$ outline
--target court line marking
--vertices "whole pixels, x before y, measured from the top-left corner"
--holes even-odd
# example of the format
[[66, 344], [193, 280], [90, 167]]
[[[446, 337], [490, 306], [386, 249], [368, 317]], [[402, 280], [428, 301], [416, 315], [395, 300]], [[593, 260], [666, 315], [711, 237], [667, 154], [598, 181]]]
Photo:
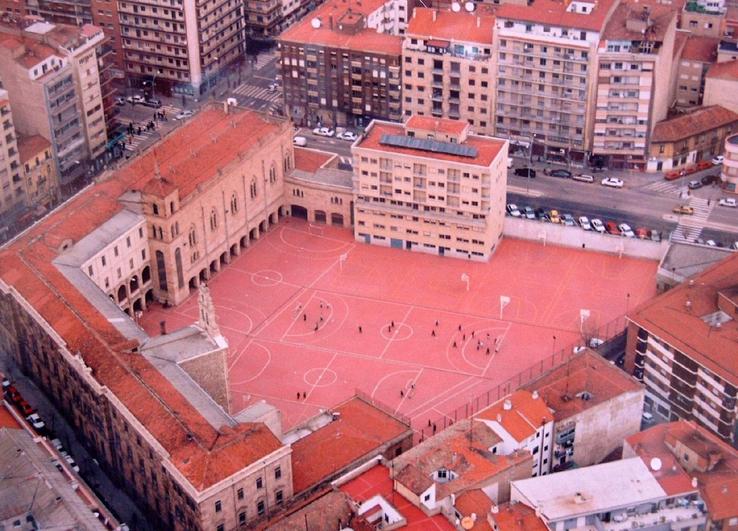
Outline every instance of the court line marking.
[[306, 309], [314, 297], [318, 290], [313, 290], [304, 305], [297, 300], [295, 300], [296, 303], [301, 305], [303, 307], [292, 320], [287, 328], [280, 337], [280, 341], [284, 339], [284, 337], [288, 335], [288, 333], [292, 328], [300, 317], [305, 313]]
[[384, 382], [388, 378], [395, 376], [399, 374], [408, 372], [413, 374], [417, 374], [419, 368], [409, 368], [407, 369], [403, 369], [395, 371], [388, 373], [381, 377], [377, 383], [375, 384], [374, 388], [370, 394], [371, 398], [375, 398], [375, 395], [379, 388]]
[[[264, 345], [257, 343], [256, 346], [261, 347], [267, 354], [267, 360], [259, 371], [251, 377], [246, 379], [233, 382], [234, 381], [228, 382], [232, 385], [241, 385], [255, 380], [261, 376], [261, 375], [271, 363], [272, 358], [272, 354], [271, 349]], [[251, 346], [251, 343], [245, 347], [241, 353]]]
[[[397, 413], [405, 402], [405, 400], [410, 398], [410, 394], [407, 390], [407, 386], [404, 388], [406, 389], [398, 405], [393, 412]], [[424, 367], [421, 367], [417, 374], [415, 378], [411, 379], [410, 382], [411, 383], [410, 388], [414, 390], [414, 386], [417, 382], [422, 373], [423, 373]]]
[[[383, 359], [383, 357], [390, 347], [395, 340], [394, 337], [398, 331], [394, 329], [393, 333], [393, 337], [388, 340], [380, 354], [377, 359]], [[403, 317], [399, 322], [401, 324], [405, 324], [405, 322], [414, 308], [411, 304]], [[381, 332], [380, 335], [381, 337]]]
[[[464, 379], [458, 382], [450, 387], [446, 388], [443, 392], [439, 394], [435, 394], [433, 397], [418, 405], [413, 409], [412, 409], [406, 414], [412, 418], [416, 417], [415, 416], [415, 412], [420, 411], [430, 403], [436, 401], [441, 397], [449, 393], [457, 387], [466, 385], [470, 380], [478, 377], [473, 375], [467, 375]], [[451, 396], [456, 397], [459, 391], [455, 391]]]
[[[322, 368], [322, 372], [316, 381], [320, 382], [325, 374], [326, 371], [329, 370], [330, 366], [336, 358], [337, 354], [334, 354], [326, 365], [326, 366]], [[317, 384], [313, 384], [308, 392], [305, 400], [309, 400], [313, 392], [317, 386]], [[326, 388], [332, 386], [335, 382], [335, 381], [326, 387]]]

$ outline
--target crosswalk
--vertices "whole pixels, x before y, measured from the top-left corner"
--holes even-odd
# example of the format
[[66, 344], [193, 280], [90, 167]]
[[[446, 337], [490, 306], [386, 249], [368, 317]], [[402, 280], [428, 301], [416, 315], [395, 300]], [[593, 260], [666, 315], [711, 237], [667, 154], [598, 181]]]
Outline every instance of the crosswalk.
[[268, 53], [263, 53], [258, 55], [255, 65], [255, 68], [257, 71], [264, 67], [267, 64], [277, 58], [277, 52], [270, 52]]
[[282, 98], [282, 94], [280, 90], [269, 91], [269, 89], [249, 84], [242, 84], [233, 91], [233, 93], [244, 98], [251, 98], [263, 100], [273, 103], [280, 102]]
[[693, 215], [681, 215], [677, 226], [672, 235], [672, 241], [689, 242], [695, 242], [699, 237], [710, 214], [711, 210], [714, 206], [714, 202], [708, 204], [708, 200], [692, 196], [688, 201], [688, 205], [694, 209]]
[[[161, 122], [156, 122], [157, 127], [153, 130], [146, 130], [145, 125], [147, 123], [134, 124], [134, 134], [128, 136], [125, 146], [125, 149], [132, 152], [137, 150], [141, 144], [145, 142], [152, 136], [160, 137], [158, 130], [157, 130]], [[176, 115], [181, 112], [182, 109], [173, 105], [167, 104], [158, 109], [151, 109], [151, 114], [152, 120], [155, 111], [164, 112], [167, 120], [173, 120]], [[141, 134], [137, 134], [139, 124], [141, 127]]]
[[684, 185], [680, 185], [680, 181], [668, 181], [662, 180], [647, 184], [642, 188], [645, 190], [652, 191], [658, 193], [668, 195], [675, 195], [679, 196], [684, 189]]

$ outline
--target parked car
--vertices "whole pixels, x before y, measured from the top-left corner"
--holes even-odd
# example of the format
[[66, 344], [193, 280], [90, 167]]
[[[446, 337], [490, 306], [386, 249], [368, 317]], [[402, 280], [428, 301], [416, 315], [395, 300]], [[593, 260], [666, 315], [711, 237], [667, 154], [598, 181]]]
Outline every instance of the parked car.
[[635, 238], [635, 234], [632, 229], [629, 225], [624, 223], [620, 223], [618, 226], [618, 230], [619, 230], [621, 235], [625, 237], [631, 238]]
[[586, 231], [592, 230], [592, 226], [589, 220], [586, 216], [580, 216], [578, 219], [579, 224], [582, 229]]
[[649, 239], [649, 233], [648, 229], [641, 227], [635, 229], [635, 236], [640, 239]]
[[316, 136], [332, 137], [336, 134], [334, 130], [327, 127], [320, 127], [318, 128], [313, 129], [313, 134], [318, 135]]
[[572, 180], [588, 183], [592, 183], [594, 182], [594, 178], [592, 175], [586, 174], [576, 174], [572, 176]]
[[2, 388], [4, 392], [8, 387], [12, 386], [11, 385], [11, 382], [6, 376], [2, 381]]
[[624, 185], [624, 181], [618, 178], [614, 177], [606, 177], [601, 180], [601, 185], [616, 188], [622, 188]]
[[342, 132], [337, 134], [336, 137], [337, 138], [348, 141], [353, 141], [357, 140], [358, 136], [354, 132], [350, 131], [344, 131]]
[[677, 214], [690, 215], [694, 214], [694, 210], [691, 206], [685, 205], [680, 205], [673, 208], [673, 212]]
[[145, 106], [153, 108], [157, 108], [157, 109], [162, 107], [162, 104], [160, 100], [156, 99], [148, 99], [143, 102]]
[[697, 170], [699, 171], [711, 168], [713, 166], [711, 162], [709, 161], [704, 160], [699, 162], [696, 165]]
[[551, 222], [554, 223], [561, 223], [561, 219], [559, 214], [557, 210], [554, 209], [549, 212], [549, 217]]
[[25, 417], [27, 417], [36, 412], [33, 408], [25, 399], [21, 399], [20, 401], [15, 404], [20, 413]]
[[607, 221], [606, 223], [605, 221], [605, 226], [607, 233], [614, 235], [620, 235], [620, 231], [616, 222], [612, 221]]
[[63, 448], [63, 446], [60, 440], [61, 439], [55, 438], [50, 441], [51, 443], [57, 451], [61, 451]]
[[601, 220], [597, 218], [593, 218], [590, 222], [593, 230], [601, 234], [606, 232], [606, 228]]
[[512, 203], [508, 204], [507, 204], [506, 208], [507, 214], [513, 217], [521, 217], [521, 213], [516, 205]]
[[550, 222], [550, 218], [548, 214], [545, 209], [538, 207], [535, 211], [538, 220], [544, 222]]
[[63, 454], [64, 459], [75, 472], [79, 473], [80, 470], [74, 459], [68, 454], [64, 455]]
[[722, 198], [718, 201], [718, 205], [727, 207], [736, 208], [737, 204], [737, 202], [735, 198]]
[[22, 400], [22, 397], [14, 385], [11, 384], [4, 389], [4, 395], [11, 403], [15, 404]]
[[193, 112], [190, 110], [182, 110], [181, 112], [176, 115], [175, 115], [174, 119], [177, 120], [184, 120], [193, 116]]
[[714, 183], [718, 180], [719, 176], [715, 174], [710, 174], [712, 175], [706, 175], [701, 178], [701, 181], [703, 185], [710, 185]]
[[565, 213], [561, 215], [561, 218], [562, 224], [566, 226], [576, 226], [576, 222], [574, 218], [571, 214]]
[[516, 168], [513, 173], [517, 176], [527, 177], [534, 178], [536, 177], [536, 170], [532, 168], [524, 167], [522, 168]]
[[293, 139], [293, 145], [297, 146], [304, 147], [307, 145], [307, 140], [305, 137], [301, 136], [295, 136]]
[[659, 231], [658, 230], [654, 230], [652, 229], [649, 234], [651, 240], [656, 242], [660, 242], [661, 240], [661, 235]]
[[126, 104], [126, 99], [122, 97], [116, 97], [116, 105], [121, 106], [122, 106]]
[[572, 177], [572, 173], [570, 171], [562, 169], [557, 169], [551, 170], [547, 169], [543, 171], [547, 175], [548, 175], [561, 178], [570, 178]]
[[689, 180], [688, 187], [690, 189], [698, 189], [702, 187], [703, 186], [700, 180], [692, 180], [690, 182]]
[[717, 244], [714, 240], [710, 239], [709, 239], [705, 241], [705, 244], [712, 247], [716, 247], [717, 245]]
[[129, 103], [136, 104], [142, 104], [147, 100], [141, 95], [136, 95], [132, 96], [130, 96], [125, 100]]
[[733, 250], [738, 250], [738, 241], [736, 241], [732, 243], [730, 247]]
[[276, 83], [271, 83], [268, 87], [268, 91], [270, 92], [274, 92], [278, 90], [279, 86], [279, 84], [275, 82]]
[[652, 413], [645, 411], [642, 414], [642, 419], [644, 423], [650, 423], [654, 422], [654, 418]]
[[724, 160], [724, 156], [722, 155], [718, 155], [711, 160], [711, 163], [714, 165], [719, 165], [723, 164]]
[[32, 413], [25, 418], [31, 425], [37, 433], [42, 433], [45, 429], [46, 425], [37, 413]]
[[536, 219], [536, 215], [532, 207], [528, 206], [527, 206], [523, 209], [522, 213], [525, 218], [530, 220], [534, 220]]
[[681, 177], [682, 175], [681, 171], [675, 170], [674, 170], [664, 174], [664, 179], [668, 181], [676, 180], [677, 179]]

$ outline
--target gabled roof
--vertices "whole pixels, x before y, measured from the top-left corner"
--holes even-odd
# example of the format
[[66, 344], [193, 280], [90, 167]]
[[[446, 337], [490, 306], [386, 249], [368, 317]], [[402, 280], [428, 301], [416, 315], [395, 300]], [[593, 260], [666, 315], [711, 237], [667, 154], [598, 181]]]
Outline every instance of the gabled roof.
[[492, 14], [485, 14], [462, 12], [416, 7], [408, 23], [408, 27], [405, 34], [413, 37], [443, 39], [455, 42], [478, 43], [492, 45], [495, 19]]
[[651, 141], [657, 143], [674, 142], [728, 125], [738, 121], [738, 114], [719, 105], [714, 105], [706, 107], [701, 107], [680, 116], [657, 123], [652, 134]]
[[598, 0], [591, 2], [595, 5], [589, 13], [579, 13], [567, 11], [568, 2], [553, 0], [535, 0], [532, 5], [504, 3], [495, 12], [497, 19], [509, 19], [515, 21], [531, 22], [560, 27], [594, 31], [602, 31], [605, 21], [610, 10], [615, 4], [616, 0]]
[[[476, 418], [499, 423], [516, 441], [521, 442], [535, 434], [536, 430], [546, 423], [553, 421], [553, 416], [545, 402], [540, 396], [536, 397], [529, 391], [520, 389], [508, 396], [478, 413]], [[511, 409], [506, 409], [507, 404], [511, 405]]]

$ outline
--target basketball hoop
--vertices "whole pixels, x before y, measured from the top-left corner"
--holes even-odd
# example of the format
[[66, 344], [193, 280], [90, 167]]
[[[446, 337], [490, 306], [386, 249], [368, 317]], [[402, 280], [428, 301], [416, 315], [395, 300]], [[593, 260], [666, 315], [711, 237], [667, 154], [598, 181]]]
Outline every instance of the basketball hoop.
[[343, 268], [343, 265], [346, 261], [348, 257], [348, 253], [344, 253], [339, 256], [339, 265], [341, 272]]
[[502, 320], [503, 316], [503, 311], [506, 306], [510, 303], [511, 299], [507, 296], [501, 295], [500, 298], [500, 320]]
[[460, 278], [462, 282], [464, 282], [466, 285], [466, 291], [469, 291], [470, 289], [470, 276], [466, 273], [462, 273]]

